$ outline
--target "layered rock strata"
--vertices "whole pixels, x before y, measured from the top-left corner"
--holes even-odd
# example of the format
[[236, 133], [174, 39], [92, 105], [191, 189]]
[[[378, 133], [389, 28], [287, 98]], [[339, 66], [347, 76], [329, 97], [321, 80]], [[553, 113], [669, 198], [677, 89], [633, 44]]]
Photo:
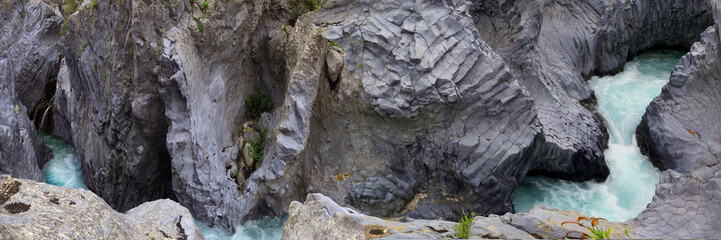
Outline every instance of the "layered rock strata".
[[701, 36], [701, 40], [693, 45], [690, 51], [683, 57], [673, 71], [669, 82], [647, 108], [642, 120], [636, 131], [641, 148], [647, 152], [651, 161], [660, 169], [669, 169], [661, 173], [654, 198], [645, 211], [633, 222], [645, 235], [656, 238], [713, 238], [721, 235], [721, 193], [721, 167], [719, 156], [721, 152], [721, 125], [717, 122], [721, 117], [721, 108], [718, 103], [721, 102], [721, 53], [718, 29], [721, 18], [718, 14], [720, 6], [718, 2], [710, 1], [716, 15], [716, 27], [709, 27]]
[[0, 173], [10, 173], [17, 177], [27, 178], [40, 181], [42, 178], [40, 169], [52, 156], [51, 152], [36, 135], [36, 129], [28, 115], [34, 112], [36, 105], [44, 95], [46, 86], [54, 84], [60, 54], [59, 39], [59, 29], [62, 18], [56, 9], [42, 1], [30, 1], [26, 3], [18, 1], [0, 3], [0, 18], [7, 20], [0, 27], [0, 92], [0, 105], [3, 109], [0, 116]]

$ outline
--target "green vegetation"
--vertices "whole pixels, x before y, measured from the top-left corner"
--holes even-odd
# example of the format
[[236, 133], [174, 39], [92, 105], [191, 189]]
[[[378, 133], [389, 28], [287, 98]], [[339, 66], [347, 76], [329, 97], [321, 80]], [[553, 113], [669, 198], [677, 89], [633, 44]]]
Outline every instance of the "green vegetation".
[[19, 114], [20, 107], [17, 105], [16, 104], [13, 108], [13, 113], [17, 115]]
[[[577, 239], [611, 239], [611, 226], [606, 231], [598, 225], [600, 220], [608, 221], [603, 218], [598, 218], [592, 217], [588, 218], [584, 217], [578, 217], [576, 221], [565, 221], [561, 223], [561, 225], [568, 224], [576, 224], [582, 227], [587, 229], [591, 234], [578, 231], [570, 231], [566, 233], [566, 238]], [[589, 226], [584, 224], [583, 220], [587, 220], [591, 225]], [[625, 234], [628, 238], [629, 236], [628, 230], [625, 230]], [[569, 236], [572, 234], [577, 234], [580, 236]]]
[[246, 116], [252, 119], [257, 119], [264, 112], [268, 112], [272, 110], [274, 106], [274, 102], [269, 94], [261, 92], [260, 87], [256, 85], [254, 88], [256, 94], [252, 96], [245, 100], [246, 108]]
[[345, 52], [345, 49], [341, 46], [335, 42], [334, 41], [330, 41], [329, 39], [329, 41], [331, 45], [331, 46], [335, 47], [344, 52]]
[[260, 131], [260, 137], [257, 139], [250, 139], [248, 140], [250, 144], [250, 154], [252, 158], [253, 158], [255, 162], [255, 166], [260, 166], [264, 152], [265, 144], [265, 140], [267, 132], [267, 128]]
[[292, 11], [290, 19], [290, 24], [294, 26], [298, 18], [307, 12], [320, 10], [320, 0], [289, 0], [293, 13]]
[[91, 0], [89, 6], [94, 9], [97, 9], [98, 8], [98, 4], [97, 0]]
[[465, 211], [464, 210], [462, 211], [463, 215], [463, 216], [455, 227], [455, 236], [460, 239], [468, 239], [470, 235], [470, 228], [474, 218], [475, 218], [476, 214], [472, 212], [470, 217], [466, 215]]

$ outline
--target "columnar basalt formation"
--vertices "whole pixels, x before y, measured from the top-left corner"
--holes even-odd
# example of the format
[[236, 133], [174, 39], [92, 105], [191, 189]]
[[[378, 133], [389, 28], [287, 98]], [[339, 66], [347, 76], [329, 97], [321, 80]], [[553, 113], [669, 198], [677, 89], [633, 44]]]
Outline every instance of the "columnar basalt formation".
[[[303, 200], [308, 193], [321, 192], [340, 205], [354, 207], [364, 214], [455, 220], [463, 209], [482, 215], [512, 213], [511, 192], [529, 172], [573, 180], [604, 180], [609, 172], [602, 155], [608, 138], [603, 122], [594, 113], [593, 94], [584, 81], [589, 75], [614, 73], [636, 54], [654, 47], [689, 47], [711, 23], [711, 14], [721, 15], [701, 0], [605, 1], [541, 0], [491, 1], [373, 1], [329, 0], [288, 26], [293, 7], [285, 0], [186, 2], [182, 1], [83, 1], [74, 9], [52, 1], [0, 2], [0, 18], [9, 20], [0, 29], [0, 170], [37, 180], [49, 153], [37, 137], [31, 120], [52, 115], [52, 131], [76, 146], [87, 186], [116, 210], [124, 211], [154, 199], [171, 198], [188, 208], [197, 219], [231, 232], [240, 222], [264, 215], [282, 215], [293, 200]], [[641, 232], [664, 224], [689, 230], [715, 233], [714, 217], [704, 213], [716, 211], [719, 139], [717, 98], [718, 58], [718, 36], [711, 27], [680, 64], [663, 94], [651, 104], [637, 135], [657, 165], [677, 171], [665, 172], [656, 199], [636, 223]], [[266, 153], [248, 176], [238, 176], [242, 124], [250, 121], [244, 102], [257, 86], [271, 95], [276, 108], [256, 124], [268, 129]], [[704, 207], [697, 228], [668, 220], [663, 208], [691, 210], [694, 203]], [[503, 223], [510, 232], [492, 236], [523, 236], [533, 232], [511, 223]], [[713, 189], [711, 195], [696, 194], [696, 189]], [[703, 176], [697, 188], [691, 186], [697, 176]], [[509, 215], [497, 218], [505, 221], [522, 215]], [[679, 237], [703, 237], [712, 235], [675, 235]], [[38, 105], [50, 106], [37, 115]]]
[[[721, 193], [721, 167], [719, 156], [721, 152], [721, 126], [718, 121], [721, 117], [721, 76], [721, 44], [717, 28], [721, 20], [721, 16], [716, 15], [716, 27], [710, 27], [702, 34], [701, 38], [681, 60], [673, 71], [669, 82], [647, 108], [642, 120], [636, 131], [637, 137], [641, 146], [648, 154], [651, 161], [660, 169], [669, 169], [661, 173], [654, 198], [647, 208], [634, 222], [645, 235], [656, 238], [713, 238], [721, 235]], [[717, 3], [711, 3], [717, 12], [721, 6]]]
[[543, 160], [536, 162], [532, 171], [560, 178], [581, 180], [589, 178], [584, 173], [592, 172], [595, 161], [601, 161], [608, 136], [600, 118], [592, 115], [594, 98], [584, 79], [591, 74], [608, 74], [622, 69], [625, 62], [639, 52], [655, 47], [686, 47], [691, 45], [705, 28], [713, 23], [704, 0], [646, 1], [566, 1], [520, 0], [516, 1], [474, 1], [471, 11], [482, 38], [501, 56], [528, 91], [538, 109], [538, 117], [543, 129], [543, 136], [548, 143], [538, 150]]

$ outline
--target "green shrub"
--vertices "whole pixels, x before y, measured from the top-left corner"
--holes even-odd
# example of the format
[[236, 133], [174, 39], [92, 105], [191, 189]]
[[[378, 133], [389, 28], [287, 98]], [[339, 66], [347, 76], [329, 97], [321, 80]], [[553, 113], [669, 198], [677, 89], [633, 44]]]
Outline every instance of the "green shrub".
[[260, 166], [264, 152], [265, 144], [265, 140], [267, 132], [267, 129], [263, 129], [260, 133], [260, 137], [257, 139], [249, 139], [250, 147], [250, 152], [251, 156], [255, 161], [255, 166]]
[[308, 12], [320, 10], [320, 0], [289, 0], [293, 12], [291, 14], [290, 21], [291, 25], [295, 26], [295, 23], [299, 17]]
[[246, 108], [246, 116], [252, 119], [257, 119], [264, 112], [268, 112], [272, 110], [274, 106], [274, 102], [269, 94], [261, 92], [260, 87], [256, 85], [254, 88], [256, 94], [252, 96], [245, 100]]
[[470, 217], [466, 215], [465, 211], [463, 209], [463, 212], [462, 210], [463, 216], [459, 222], [455, 227], [455, 234], [457, 238], [462, 239], [468, 239], [470, 235], [470, 228], [474, 218], [475, 218], [476, 214], [472, 212]]

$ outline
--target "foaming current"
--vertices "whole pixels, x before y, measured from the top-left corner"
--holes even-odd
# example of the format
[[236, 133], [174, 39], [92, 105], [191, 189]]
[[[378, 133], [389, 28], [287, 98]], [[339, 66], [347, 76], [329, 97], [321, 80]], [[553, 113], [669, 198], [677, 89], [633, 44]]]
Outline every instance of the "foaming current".
[[80, 164], [77, 158], [76, 149], [58, 137], [54, 136], [42, 131], [38, 131], [38, 135], [52, 151], [54, 157], [42, 167], [42, 172], [45, 183], [70, 188], [80, 188], [87, 189], [87, 187], [84, 183]]
[[258, 220], [249, 221], [244, 224], [237, 227], [235, 234], [230, 235], [219, 229], [209, 227], [205, 224], [196, 220], [196, 223], [207, 240], [277, 240], [281, 239], [283, 230], [283, 225], [287, 218], [287, 214], [286, 216], [273, 218], [269, 217], [264, 217]]
[[589, 86], [595, 93], [598, 103], [598, 110], [606, 122], [610, 136], [608, 148], [605, 152], [606, 161], [610, 169], [610, 175], [604, 183], [591, 182], [575, 182], [560, 180], [539, 176], [527, 176], [517, 187], [512, 196], [516, 212], [526, 212], [535, 206], [542, 205], [562, 209], [574, 210], [588, 216], [602, 217], [612, 221], [624, 221], [639, 215], [651, 201], [654, 194], [659, 172], [640, 151], [635, 140], [635, 129], [640, 122], [647, 106], [659, 93], [669, 79], [671, 71], [684, 53], [677, 51], [661, 51], [642, 54], [627, 64], [622, 72], [613, 76], [601, 77], [593, 77], [589, 82]]

